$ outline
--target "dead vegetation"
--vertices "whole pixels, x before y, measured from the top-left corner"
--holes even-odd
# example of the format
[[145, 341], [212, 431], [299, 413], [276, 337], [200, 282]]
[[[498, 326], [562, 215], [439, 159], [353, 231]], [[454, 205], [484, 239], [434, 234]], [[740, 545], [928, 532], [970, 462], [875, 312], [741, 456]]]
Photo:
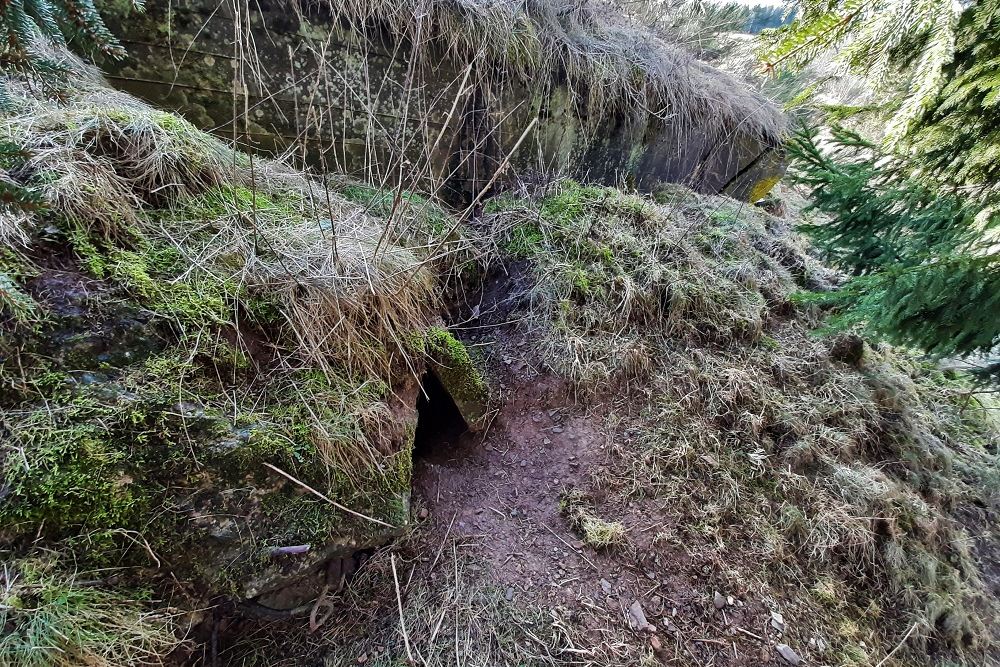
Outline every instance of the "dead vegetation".
[[[611, 498], [663, 503], [678, 518], [676, 531], [657, 535], [657, 542], [716, 555], [762, 588], [780, 587], [825, 623], [828, 647], [816, 656], [843, 664], [871, 664], [906, 638], [899, 656], [917, 660], [922, 650], [974, 663], [989, 647], [994, 601], [986, 600], [956, 507], [988, 498], [996, 486], [997, 433], [963, 383], [893, 349], [861, 345], [859, 357], [845, 356], [811, 333], [821, 314], [794, 299], [800, 289], [831, 289], [836, 278], [806, 254], [781, 221], [729, 200], [666, 189], [656, 202], [616, 190], [562, 183], [537, 196], [498, 199], [470, 233], [482, 247], [472, 249], [426, 201], [304, 177], [276, 163], [254, 161], [179, 120], [81, 79], [73, 99], [57, 101], [23, 93], [18, 112], [3, 119], [0, 133], [28, 149], [28, 158], [11, 173], [42, 192], [50, 212], [0, 218], [0, 238], [18, 249], [2, 264], [0, 304], [17, 316], [18, 331], [45, 321], [18, 286], [36, 270], [28, 247], [40, 232], [56, 234], [90, 277], [118, 286], [119, 294], [171, 329], [177, 347], [118, 378], [129, 409], [81, 400], [47, 375], [25, 383], [24, 370], [5, 366], [4, 389], [30, 387], [39, 403], [4, 411], [4, 428], [18, 439], [3, 455], [5, 479], [20, 499], [26, 470], [48, 473], [85, 452], [84, 469], [102, 478], [73, 478], [73, 492], [53, 506], [86, 544], [98, 544], [93, 526], [72, 523], [72, 509], [91, 516], [75, 489], [129, 502], [112, 520], [150, 511], [127, 496], [137, 479], [120, 467], [135, 451], [106, 445], [142, 423], [146, 439], [192, 449], [191, 478], [205, 474], [197, 457], [216, 452], [191, 446], [187, 420], [172, 431], [142, 414], [145, 390], [156, 389], [157, 410], [189, 401], [215, 415], [237, 413], [259, 439], [245, 456], [309, 470], [334, 495], [377, 505], [381, 479], [409, 485], [409, 460], [389, 416], [387, 382], [419, 362], [412, 337], [427, 329], [440, 308], [440, 277], [477, 250], [488, 256], [529, 261], [534, 281], [523, 331], [541, 334], [538, 357], [589, 401], [613, 389], [628, 390], [608, 424], [615, 438], [615, 474], [589, 480]], [[319, 642], [329, 664], [419, 662], [423, 664], [656, 664], [645, 646], [624, 640], [621, 619], [590, 608], [597, 633], [583, 639], [576, 616], [528, 611], [500, 591], [454, 541], [441, 544], [443, 556], [379, 553], [343, 593], [343, 606]], [[698, 63], [664, 57], [656, 40], [602, 22], [590, 4], [556, 16], [551, 6], [403, 4], [338, 9], [362, 22], [378, 17], [418, 43], [434, 28], [468, 58], [484, 49], [500, 62], [520, 58], [522, 74], [559, 62], [588, 93], [591, 105], [658, 106], [724, 115], [728, 124], [756, 112], [750, 99], [720, 102], [721, 91], [678, 75]], [[61, 585], [22, 557], [0, 601], [0, 657], [16, 665], [154, 663], [172, 644], [171, 623], [147, 601], [111, 596], [73, 580]], [[589, 545], [611, 551], [629, 538], [627, 525], [578, 492], [566, 497], [567, 516]], [[295, 496], [294, 505], [269, 508], [272, 520], [288, 531], [254, 537], [257, 555], [280, 540], [329, 535], [328, 516]], [[29, 537], [62, 527], [19, 519], [4, 529]], [[157, 560], [157, 550], [132, 535], [130, 549]], [[83, 416], [88, 437], [76, 440], [66, 421]], [[496, 42], [477, 39], [484, 24], [496, 27]], [[243, 372], [264, 357], [266, 377]], [[253, 325], [278, 324], [263, 337]], [[781, 133], [763, 121], [760, 133]], [[222, 499], [215, 509], [237, 512]]]
[[163, 664], [163, 658], [182, 641], [176, 610], [150, 608], [148, 600], [123, 598], [98, 588], [101, 583], [75, 576], [68, 580], [63, 569], [54, 566], [50, 558], [19, 562], [19, 573], [7, 568], [0, 575], [0, 635], [0, 657], [8, 667], [76, 667], [81, 664], [96, 667], [114, 667], [118, 665], [148, 665]]
[[[462, 241], [437, 238], [445, 229], [432, 229], [426, 217], [404, 200], [395, 220], [378, 220], [319, 180], [311, 179], [276, 162], [256, 161], [177, 117], [156, 110], [81, 75], [71, 100], [55, 102], [26, 93], [18, 101], [18, 112], [4, 119], [0, 133], [30, 156], [15, 171], [31, 181], [70, 236], [81, 259], [99, 273], [114, 276], [159, 305], [163, 316], [190, 316], [219, 324], [253, 312], [255, 302], [268, 301], [280, 310], [287, 324], [288, 342], [304, 361], [331, 371], [338, 364], [382, 378], [405, 356], [404, 338], [425, 325], [437, 310], [434, 273], [426, 265], [430, 251], [449, 257]], [[4, 224], [5, 237], [23, 240], [37, 221], [23, 215]], [[163, 275], [158, 286], [147, 274], [158, 271]], [[149, 266], [151, 255], [162, 259], [158, 267]]]
[[[40, 196], [44, 209], [4, 213], [0, 229], [11, 246], [0, 249], [0, 471], [0, 546], [7, 589], [0, 601], [0, 663], [13, 665], [70, 664], [118, 665], [157, 664], [177, 642], [173, 623], [140, 588], [174, 591], [193, 610], [212, 594], [244, 595], [254, 578], [273, 570], [272, 547], [342, 538], [369, 542], [377, 528], [405, 523], [411, 461], [413, 405], [400, 406], [393, 391], [419, 378], [424, 365], [422, 336], [437, 319], [446, 278], [468, 258], [468, 246], [439, 208], [418, 197], [395, 192], [389, 212], [362, 198], [353, 184], [308, 177], [277, 162], [254, 159], [175, 117], [111, 90], [81, 63], [73, 61], [64, 90], [53, 96], [12, 78], [6, 83], [15, 109], [0, 119], [0, 137], [24, 149], [7, 173]], [[77, 569], [114, 568], [120, 575], [83, 584], [69, 573]], [[330, 504], [302, 494], [302, 483], [322, 490]], [[49, 553], [61, 555], [40, 575], [34, 564]]]
[[562, 494], [560, 505], [561, 512], [566, 518], [575, 532], [581, 536], [585, 544], [597, 549], [603, 549], [622, 544], [626, 536], [625, 526], [621, 522], [613, 521], [607, 521], [594, 514], [591, 503], [584, 493], [574, 488]]
[[488, 224], [509, 256], [530, 258], [536, 280], [525, 331], [540, 331], [542, 360], [595, 401], [618, 386], [631, 389], [629, 397], [617, 402], [609, 426], [618, 432], [616, 473], [612, 479], [596, 475], [591, 484], [614, 497], [650, 500], [676, 517], [678, 529], [657, 539], [730, 562], [733, 570], [762, 584], [817, 590], [815, 612], [828, 620], [827, 658], [854, 665], [878, 659], [906, 634], [903, 656], [950, 652], [973, 664], [995, 641], [988, 626], [997, 609], [988, 597], [969, 549], [970, 536], [952, 513], [958, 505], [996, 503], [998, 431], [991, 412], [976, 399], [960, 377], [949, 376], [899, 350], [867, 345], [848, 334], [828, 341], [814, 335], [819, 313], [796, 299], [802, 289], [829, 289], [835, 279], [796, 244], [781, 221], [735, 202], [677, 191], [661, 193], [662, 204], [618, 192], [568, 183], [532, 199], [498, 201]]
[[470, 0], [446, 3], [411, 0], [405, 2], [322, 0], [321, 6], [350, 22], [356, 34], [366, 35], [376, 26], [413, 45], [418, 64], [433, 65], [443, 53], [461, 65], [477, 62], [487, 65], [476, 68], [475, 77], [499, 83], [491, 88], [501, 92], [521, 87], [541, 94], [564, 77], [591, 124], [615, 111], [643, 117], [649, 115], [678, 124], [684, 134], [699, 129], [712, 133], [716, 139], [739, 130], [770, 143], [779, 142], [785, 131], [783, 115], [741, 83], [699, 61], [654, 32], [628, 20], [617, 7], [587, 0], [567, 7], [545, 0], [522, 3], [499, 3]]

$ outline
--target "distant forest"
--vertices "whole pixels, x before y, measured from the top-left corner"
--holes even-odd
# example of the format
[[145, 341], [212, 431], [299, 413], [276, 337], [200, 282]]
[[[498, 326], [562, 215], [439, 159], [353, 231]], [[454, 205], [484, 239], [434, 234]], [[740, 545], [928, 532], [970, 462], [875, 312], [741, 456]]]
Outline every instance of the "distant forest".
[[750, 13], [750, 17], [747, 23], [746, 32], [753, 34], [757, 34], [766, 29], [777, 28], [794, 20], [797, 14], [797, 10], [790, 10], [787, 6], [781, 5], [756, 5], [749, 8]]

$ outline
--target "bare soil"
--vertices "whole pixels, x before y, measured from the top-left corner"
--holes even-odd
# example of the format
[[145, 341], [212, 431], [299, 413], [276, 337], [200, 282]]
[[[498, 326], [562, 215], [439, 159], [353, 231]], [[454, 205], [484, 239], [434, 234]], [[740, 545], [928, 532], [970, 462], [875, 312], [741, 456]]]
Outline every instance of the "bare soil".
[[[724, 564], [693, 556], [675, 545], [654, 542], [657, 534], [670, 530], [670, 513], [652, 501], [616, 500], [601, 488], [614, 461], [612, 453], [615, 438], [628, 436], [608, 430], [606, 418], [616, 396], [579, 405], [566, 385], [532, 366], [519, 355], [524, 345], [491, 355], [494, 364], [506, 366], [499, 411], [483, 433], [447, 437], [424, 450], [414, 469], [415, 512], [427, 516], [420, 535], [426, 553], [433, 554], [444, 542], [459, 541], [468, 556], [481, 562], [514, 605], [546, 609], [560, 609], [601, 643], [609, 632], [649, 648], [663, 664], [764, 665], [788, 664], [775, 654], [776, 633], [770, 628], [771, 615], [760, 599], [730, 584], [722, 585]], [[574, 533], [560, 510], [560, 496], [569, 489], [585, 490], [601, 519], [623, 522], [627, 530], [626, 544], [595, 550]], [[629, 611], [637, 601], [651, 627], [637, 629]], [[726, 600], [722, 610], [715, 607], [715, 590]]]

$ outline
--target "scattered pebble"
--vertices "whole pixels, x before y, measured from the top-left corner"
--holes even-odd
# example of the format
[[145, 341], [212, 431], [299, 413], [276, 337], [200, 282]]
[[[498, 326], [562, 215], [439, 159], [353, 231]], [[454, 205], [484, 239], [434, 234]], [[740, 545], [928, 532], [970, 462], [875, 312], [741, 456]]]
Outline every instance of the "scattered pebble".
[[421, 508], [418, 513], [418, 518], [422, 520], [424, 520], [429, 516], [429, 512], [427, 508]]
[[507, 587], [505, 593], [505, 597], [507, 601], [512, 601], [514, 596], [514, 589], [511, 587]]
[[783, 633], [785, 629], [785, 623], [781, 614], [777, 612], [772, 611], [770, 624], [778, 633]]
[[600, 579], [600, 585], [605, 595], [610, 595], [612, 591], [612, 585], [609, 581], [605, 579]]
[[551, 429], [553, 433], [562, 433], [564, 429], [560, 426], [555, 426]]
[[646, 630], [651, 628], [655, 631], [655, 627], [650, 625], [639, 602], [640, 601], [634, 601], [629, 609], [629, 622], [633, 630]]
[[813, 637], [809, 639], [808, 644], [810, 648], [819, 652], [822, 653], [826, 651], [827, 647], [825, 640], [819, 637]]
[[801, 663], [801, 659], [797, 653], [792, 648], [785, 644], [777, 644], [775, 648], [778, 654], [787, 662], [792, 665], [798, 665]]
[[714, 591], [714, 596], [713, 603], [716, 609], [721, 610], [726, 606], [727, 602], [726, 598], [718, 591]]
[[366, 654], [361, 654], [363, 655], [358, 656], [357, 661], [358, 664], [364, 664], [367, 662], [368, 658]]
[[663, 648], [660, 640], [655, 634], [650, 637], [650, 645], [653, 651], [659, 651]]

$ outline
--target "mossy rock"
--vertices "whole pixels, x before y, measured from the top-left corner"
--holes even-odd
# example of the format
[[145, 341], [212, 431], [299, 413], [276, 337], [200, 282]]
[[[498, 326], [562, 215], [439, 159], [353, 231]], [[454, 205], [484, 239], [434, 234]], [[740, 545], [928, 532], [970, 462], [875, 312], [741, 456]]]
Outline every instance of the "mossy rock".
[[473, 361], [466, 347], [448, 331], [442, 327], [431, 327], [426, 334], [426, 350], [430, 368], [454, 402], [470, 430], [477, 431], [485, 426], [485, 419], [489, 411], [489, 388], [482, 374]]

